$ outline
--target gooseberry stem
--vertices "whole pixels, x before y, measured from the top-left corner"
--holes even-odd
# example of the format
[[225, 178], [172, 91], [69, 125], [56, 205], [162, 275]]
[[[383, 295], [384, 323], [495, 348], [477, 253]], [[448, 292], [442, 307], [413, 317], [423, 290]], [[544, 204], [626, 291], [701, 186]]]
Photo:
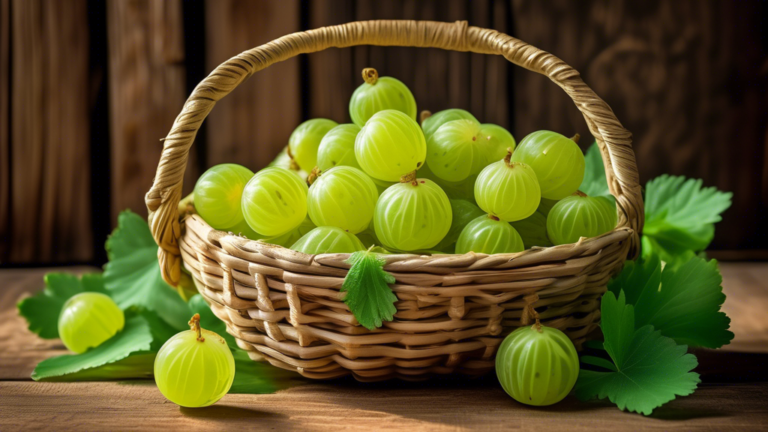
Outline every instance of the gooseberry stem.
[[362, 72], [362, 75], [365, 82], [371, 85], [375, 85], [377, 83], [378, 79], [378, 72], [373, 68], [364, 68]]
[[190, 320], [188, 324], [189, 324], [192, 330], [197, 332], [197, 341], [202, 342], [206, 341], [205, 340], [205, 339], [202, 335], [202, 330], [200, 324], [200, 316], [197, 312]]
[[292, 170], [297, 171], [301, 170], [298, 164], [295, 160], [292, 154], [290, 147], [287, 147], [286, 150], [287, 155], [288, 155], [290, 160], [289, 167]]
[[513, 149], [511, 148], [507, 148], [507, 153], [504, 158], [504, 163], [505, 161], [506, 166], [512, 168], [513, 166], [511, 162], [511, 158], [513, 151]]
[[311, 186], [321, 174], [319, 167], [315, 166], [309, 174], [308, 173], [307, 182], [308, 186]]
[[500, 220], [497, 216], [489, 214], [488, 213], [488, 218], [494, 220], [494, 221], [498, 221]]
[[578, 144], [578, 143], [580, 139], [580, 134], [576, 133], [572, 138], [571, 136], [571, 140]]
[[587, 197], [588, 195], [583, 192], [579, 190], [577, 190], [577, 191], [573, 193], [573, 195], [581, 197]]
[[420, 124], [424, 125], [423, 124], [425, 120], [432, 116], [432, 113], [428, 110], [423, 110], [420, 114]]
[[537, 317], [535, 319], [535, 324], [534, 322], [533, 328], [540, 333], [542, 332], [542, 326], [540, 322], [540, 320], [537, 315]]
[[405, 175], [401, 176], [400, 181], [402, 183], [406, 183], [410, 182], [413, 186], [417, 186], [418, 185], [417, 178], [417, 171], [415, 170]]

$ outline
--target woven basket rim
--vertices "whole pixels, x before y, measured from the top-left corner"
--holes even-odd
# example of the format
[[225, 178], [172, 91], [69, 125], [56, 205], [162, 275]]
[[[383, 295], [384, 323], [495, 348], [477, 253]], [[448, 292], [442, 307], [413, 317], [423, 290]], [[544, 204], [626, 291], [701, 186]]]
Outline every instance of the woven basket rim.
[[[388, 269], [393, 263], [408, 261], [416, 265], [440, 267], [443, 260], [477, 262], [492, 257], [497, 261], [504, 261], [509, 262], [549, 250], [560, 251], [567, 251], [578, 245], [589, 246], [598, 242], [600, 248], [604, 247], [605, 239], [610, 239], [609, 243], [620, 241], [630, 237], [633, 230], [627, 227], [618, 227], [613, 230], [598, 236], [588, 238], [582, 237], [578, 242], [547, 247], [535, 246], [520, 252], [491, 254], [471, 252], [460, 254], [443, 253], [437, 254], [391, 253], [382, 253], [378, 255], [385, 261], [384, 269]], [[182, 214], [183, 219], [194, 217], [197, 223], [204, 225], [209, 229], [211, 234], [207, 240], [220, 243], [224, 238], [228, 238], [244, 250], [279, 258], [289, 262], [307, 265], [316, 264], [348, 269], [352, 266], [346, 263], [352, 253], [333, 253], [311, 254], [293, 250], [284, 246], [269, 243], [263, 240], [253, 240], [235, 233], [216, 229], [212, 227], [201, 217], [195, 213]]]

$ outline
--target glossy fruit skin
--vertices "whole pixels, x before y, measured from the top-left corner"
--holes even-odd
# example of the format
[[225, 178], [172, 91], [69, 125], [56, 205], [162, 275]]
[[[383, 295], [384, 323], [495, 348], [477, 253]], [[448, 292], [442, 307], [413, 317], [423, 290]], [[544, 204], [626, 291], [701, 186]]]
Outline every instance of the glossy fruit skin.
[[514, 149], [515, 141], [511, 134], [501, 127], [490, 124], [482, 125], [471, 119], [462, 119], [444, 122], [430, 137], [427, 141], [427, 153], [426, 164], [434, 174], [445, 181], [454, 182], [460, 182], [472, 175], [476, 175], [486, 166], [491, 163], [503, 158], [509, 149]]
[[160, 349], [155, 359], [154, 368], [155, 380], [160, 391], [167, 399], [181, 406], [192, 408], [209, 406], [223, 397], [230, 390], [235, 374], [235, 365], [233, 356], [224, 339], [214, 332], [202, 329], [202, 335], [205, 341], [197, 341], [197, 332], [192, 330], [183, 331], [170, 338]]
[[530, 166], [536, 174], [541, 188], [541, 196], [548, 199], [560, 200], [576, 192], [581, 184], [584, 176], [585, 166], [584, 154], [574, 141], [560, 134], [549, 131], [538, 131], [530, 134], [523, 139], [512, 156], [512, 161], [522, 162]]
[[446, 122], [435, 131], [427, 142], [427, 152], [426, 163], [434, 174], [444, 180], [454, 182], [462, 181], [473, 174], [478, 174], [489, 162], [481, 148], [482, 140], [480, 136], [480, 124], [471, 120], [463, 119]]
[[498, 160], [503, 159], [509, 149], [514, 150], [516, 146], [516, 142], [512, 134], [503, 127], [493, 124], [481, 124], [480, 131], [480, 140], [482, 144], [482, 150], [488, 164], [492, 163]]
[[318, 151], [322, 138], [332, 129], [339, 124], [331, 120], [319, 118], [308, 120], [302, 123], [294, 130], [289, 139], [289, 148], [293, 158], [302, 170], [309, 173], [317, 164], [317, 157]]
[[110, 297], [104, 294], [92, 292], [85, 292], [75, 295], [66, 301], [59, 316], [58, 323], [59, 336], [66, 347], [71, 351], [78, 354], [86, 352], [90, 348], [97, 347], [123, 329], [125, 322], [124, 313]]
[[401, 177], [417, 169], [423, 165], [426, 157], [426, 141], [417, 123], [407, 115], [399, 111], [393, 110], [383, 110], [372, 116], [361, 130], [356, 139], [355, 146], [355, 154], [357, 161], [365, 173], [376, 179], [389, 182], [398, 182]]
[[243, 190], [248, 181], [254, 176], [253, 172], [247, 168], [236, 164], [221, 164], [210, 168], [197, 180], [194, 190], [194, 202], [197, 213], [212, 227], [216, 229], [224, 229], [235, 226], [243, 220], [243, 216], [240, 205]]
[[541, 198], [539, 184], [533, 169], [522, 163], [513, 162], [508, 165], [504, 160], [491, 163], [479, 174], [475, 183], [474, 193], [478, 206], [487, 213], [496, 217], [505, 222], [511, 222], [525, 219], [534, 213], [539, 205]]
[[500, 346], [496, 356], [496, 374], [503, 388], [512, 398], [521, 403], [534, 406], [545, 406], [554, 404], [565, 398], [574, 386], [579, 372], [579, 360], [574, 345], [564, 333], [552, 327], [541, 326], [539, 331], [535, 325], [518, 328], [506, 337]]
[[434, 132], [440, 127], [447, 122], [457, 120], [469, 120], [479, 125], [480, 123], [472, 114], [467, 111], [460, 109], [447, 109], [433, 114], [422, 122], [422, 129], [426, 139], [429, 139]]
[[288, 170], [276, 167], [268, 167], [258, 172], [245, 186], [242, 197], [242, 211], [245, 220], [250, 227], [259, 234], [266, 237], [272, 237], [282, 235], [296, 228], [305, 218], [307, 214], [307, 198], [308, 186], [297, 176]]
[[317, 166], [323, 172], [336, 166], [349, 166], [360, 169], [354, 153], [355, 140], [361, 128], [354, 124], [340, 124], [329, 131], [322, 139], [318, 151]]
[[483, 215], [470, 222], [462, 231], [456, 244], [455, 253], [462, 254], [470, 252], [490, 254], [505, 253], [514, 253], [524, 251], [524, 246], [523, 241], [519, 233], [507, 222], [496, 220], [485, 215]]
[[289, 248], [297, 251], [312, 255], [316, 254], [331, 253], [350, 253], [358, 251], [365, 250], [365, 247], [359, 239], [353, 234], [337, 227], [327, 226], [321, 226], [312, 230], [302, 237]]
[[308, 196], [308, 215], [316, 226], [335, 226], [354, 234], [358, 233], [366, 229], [372, 220], [375, 206], [379, 196], [376, 186], [367, 175], [357, 168], [346, 166], [337, 166], [322, 173], [314, 182], [309, 189]]
[[452, 220], [450, 229], [444, 238], [434, 248], [444, 252], [454, 253], [454, 249], [451, 249], [451, 245], [455, 244], [466, 225], [478, 217], [485, 216], [485, 214], [481, 209], [471, 202], [463, 199], [453, 199], [449, 198], [452, 212]]
[[377, 113], [384, 110], [396, 110], [402, 112], [416, 122], [417, 108], [414, 96], [405, 84], [393, 77], [379, 77], [374, 84], [364, 83], [355, 90], [351, 97], [349, 107], [350, 116], [353, 122], [360, 127], [364, 126], [369, 119]]
[[554, 245], [576, 243], [581, 237], [592, 238], [613, 230], [617, 222], [617, 216], [615, 203], [607, 197], [592, 197], [573, 195], [560, 201], [551, 209], [547, 219], [547, 235]]
[[441, 241], [449, 231], [452, 220], [451, 206], [447, 196], [438, 185], [427, 179], [417, 179], [415, 187], [411, 182], [395, 184], [387, 189], [380, 197], [376, 205], [374, 216], [374, 225], [376, 236], [386, 248], [402, 251], [410, 251], [430, 249]]

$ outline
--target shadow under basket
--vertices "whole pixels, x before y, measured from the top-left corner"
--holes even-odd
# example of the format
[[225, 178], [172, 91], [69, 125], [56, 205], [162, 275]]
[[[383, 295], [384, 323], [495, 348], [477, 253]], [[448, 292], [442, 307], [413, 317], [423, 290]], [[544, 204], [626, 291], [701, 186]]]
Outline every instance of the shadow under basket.
[[[557, 57], [494, 30], [467, 26], [466, 22], [446, 23], [418, 21], [370, 21], [357, 22], [291, 34], [236, 56], [216, 68], [193, 92], [164, 142], [164, 148], [153, 187], [146, 195], [152, 233], [160, 247], [158, 254], [164, 279], [176, 287], [181, 279], [181, 261], [218, 318], [226, 322], [228, 330], [255, 361], [265, 359], [276, 366], [298, 372], [307, 378], [326, 379], [352, 374], [361, 382], [395, 378], [416, 380], [435, 374], [483, 374], [493, 369], [495, 352], [506, 334], [526, 323], [534, 308], [543, 324], [563, 330], [578, 348], [599, 322], [599, 300], [610, 278], [620, 271], [625, 260], [635, 258], [639, 249], [639, 230], [643, 222], [643, 204], [631, 139], [608, 106], [581, 79], [578, 73]], [[179, 201], [188, 152], [202, 121], [218, 101], [255, 72], [298, 54], [358, 45], [433, 47], [451, 50], [501, 55], [513, 63], [549, 77], [575, 101], [599, 147], [605, 164], [609, 187], [617, 202], [618, 228], [601, 236], [549, 248], [535, 248], [512, 254], [415, 255], [411, 254], [383, 255], [387, 269], [397, 280], [391, 287], [397, 298], [395, 319], [372, 331], [360, 326], [342, 299], [340, 289], [347, 272], [349, 254], [310, 255], [213, 229], [200, 217], [184, 207], [180, 220]]]

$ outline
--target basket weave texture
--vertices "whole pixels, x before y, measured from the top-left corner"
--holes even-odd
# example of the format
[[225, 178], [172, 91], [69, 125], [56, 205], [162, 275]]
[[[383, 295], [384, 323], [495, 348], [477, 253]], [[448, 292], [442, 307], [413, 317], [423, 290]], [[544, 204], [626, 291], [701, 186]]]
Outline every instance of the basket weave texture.
[[[266, 359], [274, 365], [299, 372], [306, 377], [322, 379], [352, 374], [359, 380], [378, 380], [396, 377], [415, 380], [434, 374], [454, 373], [481, 374], [492, 369], [495, 351], [506, 334], [522, 324], [536, 311], [544, 324], [564, 330], [579, 348], [585, 337], [599, 323], [599, 298], [611, 276], [620, 270], [624, 261], [637, 255], [643, 218], [643, 201], [629, 132], [623, 128], [608, 105], [583, 82], [578, 72], [553, 55], [497, 31], [469, 26], [465, 22], [447, 23], [420, 21], [368, 21], [351, 23], [291, 34], [243, 53], [223, 63], [196, 87], [168, 134], [153, 185], [146, 196], [151, 230], [160, 248], [158, 255], [164, 279], [175, 287], [181, 280], [181, 260], [213, 310], [254, 360]], [[189, 207], [179, 204], [187, 155], [198, 129], [216, 102], [255, 72], [298, 54], [358, 45], [430, 47], [499, 55], [522, 67], [546, 75], [574, 100], [598, 144], [605, 164], [610, 191], [615, 196], [619, 213], [617, 228], [607, 234], [568, 245], [531, 249], [515, 254], [413, 255], [385, 255], [386, 269], [397, 279], [391, 290], [398, 296], [396, 319], [371, 332], [360, 325], [344, 303], [340, 289], [348, 268], [348, 254], [309, 255], [213, 229]]]

